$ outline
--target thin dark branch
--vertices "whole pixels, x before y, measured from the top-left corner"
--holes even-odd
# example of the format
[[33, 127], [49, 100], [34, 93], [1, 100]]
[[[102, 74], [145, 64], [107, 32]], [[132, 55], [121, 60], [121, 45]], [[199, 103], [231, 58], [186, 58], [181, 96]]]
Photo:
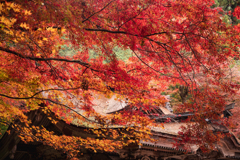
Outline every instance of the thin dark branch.
[[133, 51], [133, 52], [140, 61], [145, 65], [151, 69], [158, 73], [160, 73], [160, 75], [169, 77], [179, 79], [179, 77], [171, 76], [160, 72], [150, 66], [145, 62], [137, 55], [135, 51]]
[[194, 55], [194, 56], [199, 63], [208, 71], [209, 70], [198, 58], [196, 54], [196, 52], [192, 47], [189, 41], [188, 40], [187, 36], [184, 34], [185, 38], [186, 41], [189, 46], [189, 47]]
[[81, 114], [70, 107], [64, 104], [54, 101], [50, 99], [44, 98], [33, 98], [36, 99], [48, 101], [50, 102], [64, 107], [67, 108], [72, 111], [78, 115], [79, 115], [85, 119], [86, 120], [90, 122], [96, 123], [99, 124], [99, 123], [93, 120], [91, 120]]
[[[102, 32], [106, 32], [114, 34], [123, 34], [135, 36], [140, 37], [144, 37], [142, 38], [149, 36], [156, 35], [165, 34], [168, 32], [160, 32], [147, 35], [145, 35], [133, 34], [128, 32], [116, 30], [101, 29], [95, 28], [83, 28], [87, 31], [91, 31]], [[177, 33], [175, 34], [179, 34], [181, 33]]]
[[74, 60], [59, 58], [43, 58], [28, 56], [26, 54], [26, 56], [11, 50], [7, 48], [0, 47], [0, 50], [4, 51], [17, 56], [24, 59], [27, 59], [35, 61], [58, 61], [63, 62], [76, 63], [86, 67], [96, 72], [100, 72], [101, 71], [91, 68], [91, 65], [89, 63], [83, 62], [79, 60]]
[[98, 123], [98, 122], [91, 120], [81, 114], [70, 107], [66, 105], [52, 100], [47, 98], [42, 98], [34, 97], [34, 96], [22, 98], [20, 97], [14, 97], [2, 94], [0, 94], [0, 96], [6, 97], [7, 98], [20, 100], [21, 99], [26, 99], [24, 100], [28, 99], [32, 99], [43, 100], [48, 101], [55, 104], [62, 106], [68, 109], [69, 109], [75, 113], [79, 115], [85, 119], [90, 122]]
[[118, 27], [118, 30], [124, 25], [130, 21], [137, 18], [141, 13], [149, 7], [149, 6], [145, 8], [144, 8], [140, 11], [139, 12], [139, 13], [134, 16], [130, 18]]
[[114, 1], [116, 0], [113, 0], [110, 2], [100, 10], [94, 13], [84, 20], [81, 22], [83, 23], [87, 21], [92, 17], [98, 13], [99, 13], [105, 9]]

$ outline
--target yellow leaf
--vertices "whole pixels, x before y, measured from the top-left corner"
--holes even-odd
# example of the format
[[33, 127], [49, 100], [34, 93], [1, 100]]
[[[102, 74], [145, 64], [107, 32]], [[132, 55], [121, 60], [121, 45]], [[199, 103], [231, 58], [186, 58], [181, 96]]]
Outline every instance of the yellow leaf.
[[31, 11], [27, 11], [27, 10], [23, 13], [27, 16], [27, 15], [31, 15], [32, 14]]
[[29, 29], [29, 28], [28, 24], [24, 23], [22, 23], [21, 22], [20, 27], [27, 29]]

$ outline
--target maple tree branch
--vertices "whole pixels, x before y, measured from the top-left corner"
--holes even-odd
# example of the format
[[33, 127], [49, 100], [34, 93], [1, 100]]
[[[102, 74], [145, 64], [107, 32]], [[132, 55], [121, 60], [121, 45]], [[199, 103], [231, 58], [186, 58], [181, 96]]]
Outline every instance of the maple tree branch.
[[43, 58], [35, 57], [25, 56], [14, 51], [10, 50], [6, 48], [0, 47], [0, 50], [13, 54], [21, 58], [32, 60], [39, 61], [49, 61], [53, 60], [56, 61], [71, 62], [80, 64], [86, 67], [90, 67], [90, 65], [88, 63], [82, 62], [78, 60], [60, 59], [62, 58]]
[[91, 31], [102, 32], [106, 32], [116, 34], [124, 34], [136, 36], [140, 36], [136, 34], [132, 34], [124, 31], [119, 31], [117, 30], [113, 31], [105, 29], [90, 28], [83, 28], [87, 31]]
[[65, 88], [59, 89], [60, 88], [56, 89], [51, 89], [53, 88], [50, 89], [42, 90], [38, 92], [37, 92], [30, 97], [33, 98], [37, 95], [43, 92], [54, 91], [61, 91], [74, 90], [79, 89], [82, 87], [80, 86], [81, 87], [69, 88], [63, 89]]
[[[81, 114], [70, 107], [66, 105], [52, 100], [48, 98], [42, 98], [34, 97], [37, 95], [43, 92], [50, 91], [54, 91], [58, 90], [59, 91], [74, 90], [81, 88], [82, 87], [75, 87], [75, 88], [59, 89], [50, 89], [42, 90], [36, 93], [29, 97], [14, 97], [3, 94], [0, 94], [0, 96], [5, 97], [11, 99], [24, 100], [31, 99], [35, 99], [48, 101], [54, 103], [58, 105], [64, 106], [64, 107], [69, 109], [75, 113], [79, 115], [88, 121], [91, 122], [99, 124], [102, 124], [96, 121], [92, 120], [91, 120]], [[96, 90], [102, 92], [104, 92], [93, 88], [89, 88], [89, 89]]]
[[[114, 34], [122, 34], [131, 35], [133, 36], [146, 38], [146, 37], [154, 35], [165, 34], [169, 32], [160, 32], [152, 34], [146, 35], [133, 34], [128, 32], [116, 30], [111, 31], [113, 30], [104, 29], [92, 28], [83, 28], [87, 31], [91, 31], [102, 32], [106, 32]], [[178, 34], [180, 34], [179, 32]]]
[[83, 62], [79, 60], [74, 60], [59, 58], [41, 58], [37, 57], [25, 56], [21, 54], [14, 51], [10, 50], [7, 48], [0, 47], [0, 51], [1, 50], [8, 53], [15, 55], [21, 58], [26, 59], [37, 61], [58, 61], [63, 62], [76, 63], [88, 68], [96, 72], [100, 72], [101, 71], [91, 68], [91, 65], [89, 63]]
[[70, 107], [66, 105], [52, 100], [47, 98], [40, 98], [32, 96], [30, 97], [23, 97], [25, 98], [19, 97], [14, 97], [2, 94], [0, 94], [0, 96], [5, 97], [11, 99], [16, 99], [18, 100], [23, 99], [27, 100], [25, 99], [35, 99], [48, 101], [55, 104], [63, 106], [66, 108], [70, 109], [70, 110], [84, 118], [86, 120], [90, 122], [98, 123], [99, 124], [98, 122], [91, 120], [81, 114]]
[[140, 70], [141, 72], [141, 70], [137, 68], [132, 68], [134, 69], [131, 69], [125, 72], [129, 73], [136, 70]]
[[23, 99], [21, 100], [28, 99], [32, 99], [36, 97], [14, 97], [3, 94], [0, 94], [0, 96], [5, 97], [11, 99], [16, 99], [20, 100]]
[[146, 35], [143, 37], [148, 37], [156, 35], [165, 34], [173, 33], [174, 34], [178, 34], [182, 35], [184, 33], [178, 32], [156, 32], [158, 33], [154, 33]]
[[85, 119], [86, 120], [90, 122], [96, 123], [99, 124], [99, 123], [93, 120], [91, 120], [81, 114], [70, 107], [66, 105], [52, 100], [47, 98], [35, 98], [33, 99], [45, 100], [55, 104], [60, 105], [64, 107], [69, 109], [78, 115], [79, 115]]

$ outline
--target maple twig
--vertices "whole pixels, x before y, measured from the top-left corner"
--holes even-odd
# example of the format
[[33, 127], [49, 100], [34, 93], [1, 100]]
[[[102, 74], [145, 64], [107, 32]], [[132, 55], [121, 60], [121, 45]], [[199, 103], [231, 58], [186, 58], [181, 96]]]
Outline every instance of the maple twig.
[[[181, 70], [178, 66], [174, 61], [170, 53], [169, 54], [170, 50], [165, 47], [169, 47], [167, 44], [163, 43], [162, 43], [158, 41], [152, 40], [154, 39], [147, 38], [151, 43], [151, 41], [159, 45], [165, 50], [168, 55], [168, 59], [176, 68], [178, 72], [181, 77], [182, 78], [178, 78], [178, 79], [182, 79], [186, 84], [187, 86], [188, 84], [185, 79], [184, 79], [182, 74], [181, 71]], [[174, 78], [176, 77], [171, 77]]]
[[187, 42], [191, 50], [194, 55], [194, 56], [201, 65], [208, 71], [209, 70], [197, 57], [196, 52], [192, 47], [189, 41], [188, 40], [187, 36], [184, 34], [186, 42]]
[[130, 18], [121, 25], [118, 27], [118, 30], [124, 25], [128, 22], [136, 18], [145, 10], [150, 6], [146, 6], [148, 7], [144, 8], [140, 11], [139, 12], [139, 13], [134, 16], [131, 18]]
[[158, 71], [150, 66], [145, 62], [137, 55], [135, 51], [132, 52], [137, 56], [137, 57], [140, 61], [148, 67], [156, 72], [160, 73], [160, 75], [174, 78], [179, 79], [181, 78], [178, 77], [167, 75]]
[[110, 2], [101, 9], [98, 11], [94, 13], [84, 20], [81, 22], [83, 23], [87, 21], [93, 16], [98, 13], [99, 13], [109, 6], [113, 1], [116, 1], [114, 0], [113, 0]]
[[[52, 71], [54, 71], [56, 77], [61, 77], [57, 74], [56, 69], [57, 71], [56, 67], [52, 66], [52, 64], [47, 61], [45, 61], [47, 65], [51, 68]], [[28, 39], [30, 40], [41, 50], [42, 50], [43, 53], [47, 52], [41, 47], [33, 40], [30, 38]], [[46, 55], [46, 54], [45, 53], [45, 55]]]

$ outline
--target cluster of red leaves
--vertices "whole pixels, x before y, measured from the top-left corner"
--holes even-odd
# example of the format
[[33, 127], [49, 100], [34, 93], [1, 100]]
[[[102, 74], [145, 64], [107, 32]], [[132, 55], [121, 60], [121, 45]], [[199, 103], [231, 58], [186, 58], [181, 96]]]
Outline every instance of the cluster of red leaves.
[[[90, 124], [94, 127], [104, 127], [117, 124], [130, 127], [134, 124], [136, 130], [142, 132], [135, 136], [139, 139], [148, 137], [144, 133], [149, 133], [149, 129], [145, 126], [154, 124], [148, 117], [137, 114], [124, 113], [116, 116], [103, 116], [95, 112], [93, 100], [96, 99], [96, 94], [102, 94], [106, 97], [110, 97], [114, 94], [120, 99], [128, 99], [129, 104], [143, 110], [165, 103], [165, 99], [161, 94], [170, 86], [178, 84], [188, 86], [191, 99], [178, 108], [182, 111], [190, 111], [196, 113], [194, 120], [198, 125], [190, 125], [184, 134], [199, 139], [203, 138], [204, 142], [210, 144], [221, 137], [210, 133], [207, 129], [203, 131], [206, 127], [205, 119], [219, 120], [224, 106], [231, 100], [227, 99], [236, 93], [240, 86], [229, 77], [230, 63], [231, 57], [238, 56], [239, 46], [239, 26], [230, 26], [223, 22], [220, 8], [211, 8], [214, 2], [213, 0], [173, 0], [134, 0], [130, 1], [116, 0], [100, 0], [96, 1], [84, 0], [53, 0], [45, 1], [41, 0], [29, 1], [16, 0], [12, 2], [1, 2], [0, 10], [1, 14], [0, 21], [2, 36], [0, 40], [0, 79], [1, 98], [0, 105], [0, 119], [11, 120], [18, 118], [27, 122], [22, 113], [37, 108], [40, 103], [48, 104], [48, 108], [60, 117], [69, 122], [74, 118], [80, 119], [80, 124]], [[124, 52], [131, 48], [131, 57], [124, 61], [118, 58], [118, 54], [113, 51], [116, 46], [120, 47]], [[42, 140], [47, 144], [53, 144], [48, 137], [46, 132], [41, 132]], [[60, 53], [64, 50], [64, 45], [70, 47], [74, 53], [70, 55]], [[100, 141], [95, 140], [95, 146], [105, 147]], [[59, 143], [59, 145], [52, 145], [58, 148], [64, 146]], [[193, 143], [204, 143], [199, 140]], [[72, 152], [77, 151], [73, 147]], [[237, 8], [235, 14], [240, 10]]]
[[240, 7], [238, 7], [240, 6], [236, 7], [233, 13], [233, 17], [234, 16], [239, 19], [240, 19]]

